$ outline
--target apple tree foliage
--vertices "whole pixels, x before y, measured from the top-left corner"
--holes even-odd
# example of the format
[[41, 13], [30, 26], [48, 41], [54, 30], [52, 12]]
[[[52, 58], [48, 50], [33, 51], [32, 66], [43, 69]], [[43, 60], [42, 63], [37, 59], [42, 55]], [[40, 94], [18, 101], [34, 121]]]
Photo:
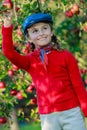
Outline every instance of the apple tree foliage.
[[[64, 48], [66, 48], [72, 52], [75, 56], [77, 60], [80, 70], [82, 78], [84, 82], [84, 87], [86, 87], [87, 85], [87, 0], [12, 0], [13, 4], [14, 16], [13, 20], [14, 28], [13, 36], [14, 44], [15, 49], [20, 53], [25, 55], [25, 54], [29, 53], [29, 47], [27, 39], [24, 36], [21, 26], [24, 19], [26, 17], [32, 13], [40, 12], [51, 13], [53, 18], [54, 26], [53, 25], [55, 35], [56, 35], [59, 41], [60, 45]], [[36, 97], [35, 89], [31, 88], [29, 88], [32, 84], [32, 79], [29, 74], [19, 68], [18, 68], [9, 61], [7, 59], [3, 54], [2, 51], [2, 39], [1, 35], [0, 36], [0, 83], [4, 82], [5, 83], [5, 87], [1, 84], [0, 91], [0, 117], [10, 117], [10, 113], [13, 107], [17, 110], [17, 116], [26, 119], [32, 119], [37, 120], [38, 118], [38, 110], [36, 102]], [[0, 13], [0, 34], [1, 34], [1, 29], [2, 23], [3, 25], [2, 17], [2, 13]], [[2, 12], [4, 8], [3, 8], [2, 4], [3, 0], [0, 0], [0, 12]]]

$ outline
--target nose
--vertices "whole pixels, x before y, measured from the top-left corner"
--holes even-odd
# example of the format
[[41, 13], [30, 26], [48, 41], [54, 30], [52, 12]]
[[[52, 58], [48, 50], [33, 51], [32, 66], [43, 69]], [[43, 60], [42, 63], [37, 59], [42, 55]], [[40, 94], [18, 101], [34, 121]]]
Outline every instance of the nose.
[[39, 35], [43, 35], [44, 34], [43, 30], [39, 30]]

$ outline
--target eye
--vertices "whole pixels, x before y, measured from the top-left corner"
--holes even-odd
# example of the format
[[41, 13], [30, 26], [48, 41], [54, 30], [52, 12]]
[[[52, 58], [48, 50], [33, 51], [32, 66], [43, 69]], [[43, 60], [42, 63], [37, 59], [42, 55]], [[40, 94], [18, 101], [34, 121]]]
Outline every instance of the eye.
[[46, 28], [48, 27], [43, 27], [44, 30], [48, 29]]
[[31, 31], [34, 33], [37, 33], [38, 31], [39, 30], [35, 29]]

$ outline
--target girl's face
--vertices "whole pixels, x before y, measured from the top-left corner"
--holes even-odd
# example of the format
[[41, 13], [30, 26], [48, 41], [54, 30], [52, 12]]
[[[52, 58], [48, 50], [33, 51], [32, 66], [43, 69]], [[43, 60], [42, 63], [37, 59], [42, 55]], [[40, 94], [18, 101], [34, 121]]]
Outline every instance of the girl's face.
[[47, 45], [51, 42], [51, 38], [53, 34], [53, 30], [52, 32], [50, 25], [47, 23], [40, 22], [42, 23], [37, 23], [32, 26], [28, 29], [29, 41], [34, 43], [36, 47], [43, 47]]

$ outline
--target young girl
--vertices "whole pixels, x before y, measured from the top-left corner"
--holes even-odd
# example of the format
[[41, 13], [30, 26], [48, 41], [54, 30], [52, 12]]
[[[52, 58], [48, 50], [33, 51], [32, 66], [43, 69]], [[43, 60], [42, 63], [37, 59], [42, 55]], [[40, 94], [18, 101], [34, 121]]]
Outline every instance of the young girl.
[[61, 49], [54, 35], [52, 27], [53, 22], [50, 14], [40, 13], [33, 14], [29, 16], [24, 20], [23, 25], [23, 29], [24, 33], [28, 38], [29, 42], [33, 43], [35, 46], [35, 50], [29, 54], [24, 56], [19, 54], [14, 48], [13, 45], [12, 36], [13, 26], [11, 22], [11, 13], [13, 12], [7, 13], [7, 17], [4, 17], [4, 24], [2, 28], [2, 49], [5, 56], [14, 64], [28, 72], [31, 76], [34, 83], [36, 87], [37, 98], [38, 110], [40, 115], [41, 123], [42, 130], [86, 130], [86, 127], [84, 121], [83, 114], [86, 118], [87, 116], [87, 93], [83, 84], [77, 64], [76, 60], [73, 55], [69, 51]]

